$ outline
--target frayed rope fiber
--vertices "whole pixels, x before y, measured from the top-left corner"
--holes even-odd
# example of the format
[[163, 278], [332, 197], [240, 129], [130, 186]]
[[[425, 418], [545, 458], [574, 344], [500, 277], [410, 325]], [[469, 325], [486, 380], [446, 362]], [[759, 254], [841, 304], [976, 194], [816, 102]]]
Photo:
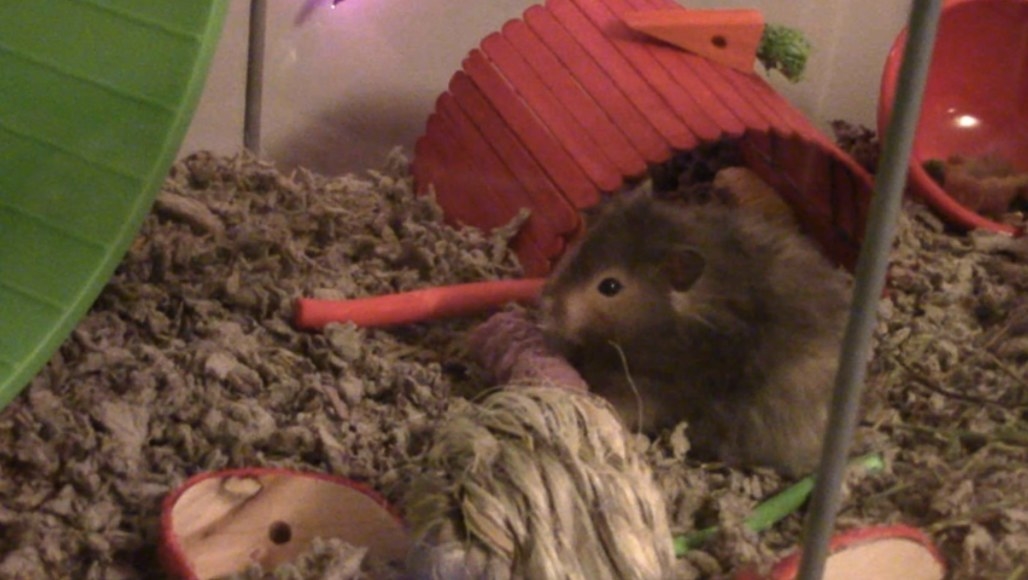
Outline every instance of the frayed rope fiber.
[[644, 579], [669, 577], [675, 562], [664, 500], [654, 483], [650, 469], [633, 447], [630, 435], [608, 403], [597, 396], [556, 388], [521, 385], [494, 393], [480, 403], [463, 406], [439, 429], [427, 459], [427, 471], [411, 485], [406, 504], [406, 516], [416, 538], [408, 566], [418, 578], [435, 579], [483, 578]]

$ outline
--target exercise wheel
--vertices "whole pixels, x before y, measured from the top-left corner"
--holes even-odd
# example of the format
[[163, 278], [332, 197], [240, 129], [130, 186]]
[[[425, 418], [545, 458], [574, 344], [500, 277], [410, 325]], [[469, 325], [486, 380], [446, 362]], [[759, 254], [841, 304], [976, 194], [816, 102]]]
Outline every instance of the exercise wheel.
[[0, 4], [0, 172], [0, 408], [7, 404], [47, 361], [95, 299], [134, 238], [178, 150], [197, 103], [227, 9], [227, 0], [49, 0], [6, 0]]

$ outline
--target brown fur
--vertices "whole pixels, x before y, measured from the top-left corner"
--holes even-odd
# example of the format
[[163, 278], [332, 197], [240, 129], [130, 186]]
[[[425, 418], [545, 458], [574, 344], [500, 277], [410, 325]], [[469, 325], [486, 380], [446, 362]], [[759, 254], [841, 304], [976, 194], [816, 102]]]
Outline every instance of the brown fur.
[[[609, 399], [631, 426], [651, 433], [686, 420], [692, 446], [701, 455], [735, 464], [766, 465], [794, 474], [814, 468], [819, 456], [850, 292], [848, 275], [832, 267], [808, 240], [784, 225], [769, 222], [756, 213], [716, 205], [688, 207], [655, 200], [637, 192], [609, 200], [591, 219], [586, 232], [558, 265], [543, 291], [542, 325], [548, 339], [576, 365], [593, 391]], [[624, 287], [610, 298], [597, 290], [600, 280], [614, 276]], [[700, 268], [698, 278], [679, 275], [688, 272]]]

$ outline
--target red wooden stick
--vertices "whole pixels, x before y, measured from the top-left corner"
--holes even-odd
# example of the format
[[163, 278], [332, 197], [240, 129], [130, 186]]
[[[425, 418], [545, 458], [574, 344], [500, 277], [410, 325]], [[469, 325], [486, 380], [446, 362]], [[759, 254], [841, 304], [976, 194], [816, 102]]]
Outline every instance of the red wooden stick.
[[307, 298], [300, 298], [296, 300], [294, 324], [300, 329], [319, 329], [331, 322], [353, 322], [359, 326], [376, 327], [408, 324], [441, 318], [473, 314], [501, 306], [509, 302], [531, 302], [536, 300], [544, 280], [540, 278], [519, 280], [500, 280], [431, 288], [391, 295], [347, 300], [326, 300]]

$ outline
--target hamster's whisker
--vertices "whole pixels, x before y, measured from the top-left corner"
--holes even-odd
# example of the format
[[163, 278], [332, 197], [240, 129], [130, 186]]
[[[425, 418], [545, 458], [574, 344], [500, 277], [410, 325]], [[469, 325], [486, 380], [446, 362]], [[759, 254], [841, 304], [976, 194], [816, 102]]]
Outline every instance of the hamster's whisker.
[[637, 421], [636, 428], [636, 432], [642, 432], [644, 409], [644, 404], [639, 390], [632, 377], [627, 358], [621, 346], [617, 343], [613, 341], [608, 341], [608, 344], [614, 348], [617, 352], [628, 383], [636, 400]]
[[691, 319], [701, 324], [711, 330], [716, 331], [717, 327], [707, 318], [701, 314], [697, 312], [683, 312], [682, 315]]

